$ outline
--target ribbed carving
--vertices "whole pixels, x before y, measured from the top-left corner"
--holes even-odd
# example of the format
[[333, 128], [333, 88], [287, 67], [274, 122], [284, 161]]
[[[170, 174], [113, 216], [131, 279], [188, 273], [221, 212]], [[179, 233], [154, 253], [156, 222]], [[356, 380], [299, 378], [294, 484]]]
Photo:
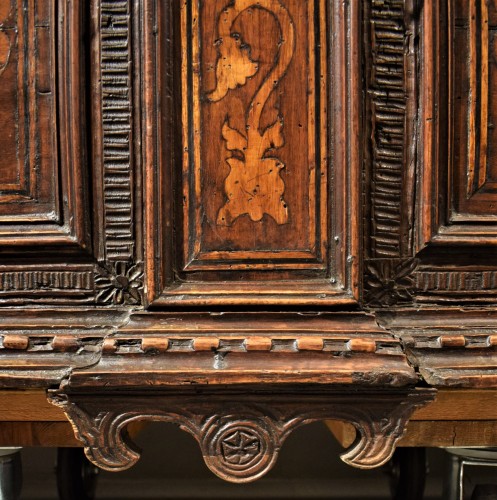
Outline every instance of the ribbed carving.
[[457, 292], [478, 291], [486, 292], [490, 290], [497, 290], [497, 271], [485, 271], [481, 272], [469, 271], [434, 271], [432, 272], [419, 272], [415, 274], [416, 287], [420, 292], [435, 291]]
[[133, 220], [132, 202], [133, 198], [133, 181], [131, 161], [131, 83], [130, 16], [128, 0], [107, 0], [101, 2], [101, 58], [103, 141], [104, 191], [106, 245], [106, 259], [112, 261], [125, 261], [132, 260], [134, 251]]
[[371, 15], [371, 32], [372, 62], [371, 67], [370, 94], [372, 110], [372, 154], [373, 166], [371, 188], [372, 225], [371, 230], [371, 258], [392, 257], [400, 257], [402, 183], [404, 171], [406, 102], [405, 63], [404, 0], [372, 0]]
[[93, 273], [89, 271], [88, 272], [66, 271], [62, 272], [58, 271], [12, 271], [0, 273], [0, 291], [4, 292], [15, 291], [39, 291], [44, 289], [52, 291], [55, 290], [80, 291], [93, 291], [94, 286], [93, 277]]

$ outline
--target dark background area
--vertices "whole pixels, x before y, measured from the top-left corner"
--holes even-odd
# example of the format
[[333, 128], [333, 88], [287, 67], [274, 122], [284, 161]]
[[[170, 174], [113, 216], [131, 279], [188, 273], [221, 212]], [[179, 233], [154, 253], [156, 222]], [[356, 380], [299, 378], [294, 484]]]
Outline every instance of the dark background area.
[[[180, 500], [257, 499], [376, 499], [389, 499], [389, 478], [383, 468], [368, 471], [355, 469], [341, 462], [339, 455], [342, 450], [324, 423], [315, 423], [296, 430], [284, 444], [274, 469], [263, 478], [253, 483], [237, 485], [227, 483], [214, 476], [205, 466], [198, 446], [193, 437], [171, 424], [151, 423], [144, 428], [134, 441], [143, 449], [142, 457], [135, 467], [120, 473], [100, 472], [98, 481], [97, 500], [154, 499]], [[24, 482], [22, 500], [56, 500], [57, 496], [55, 471], [56, 449], [42, 448], [26, 448], [22, 451]], [[429, 470], [425, 499], [441, 499], [445, 470], [448, 460], [444, 450], [429, 449]]]

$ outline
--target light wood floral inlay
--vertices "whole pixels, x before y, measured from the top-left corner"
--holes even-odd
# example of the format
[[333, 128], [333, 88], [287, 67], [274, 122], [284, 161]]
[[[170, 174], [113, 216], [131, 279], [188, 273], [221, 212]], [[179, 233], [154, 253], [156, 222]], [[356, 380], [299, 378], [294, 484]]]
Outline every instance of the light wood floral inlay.
[[287, 10], [279, 0], [236, 0], [223, 10], [218, 23], [218, 56], [216, 70], [216, 87], [208, 96], [209, 100], [214, 103], [223, 99], [229, 91], [245, 85], [246, 81], [257, 73], [259, 67], [257, 62], [251, 60], [249, 49], [238, 34], [231, 33], [235, 21], [242, 12], [250, 8], [259, 8], [267, 10], [277, 20], [281, 33], [279, 48], [272, 67], [251, 101], [246, 114], [246, 130], [241, 131], [230, 126], [229, 115], [222, 128], [222, 135], [229, 153], [226, 160], [231, 170], [225, 181], [226, 202], [218, 213], [216, 224], [230, 226], [240, 216], [246, 214], [254, 221], [260, 221], [266, 213], [279, 224], [285, 224], [288, 220], [288, 207], [283, 197], [285, 186], [280, 174], [285, 165], [280, 159], [272, 155], [273, 151], [284, 146], [283, 125], [282, 116], [264, 130], [260, 130], [261, 115], [271, 94], [284, 76], [293, 56], [295, 48], [295, 32], [293, 22]]

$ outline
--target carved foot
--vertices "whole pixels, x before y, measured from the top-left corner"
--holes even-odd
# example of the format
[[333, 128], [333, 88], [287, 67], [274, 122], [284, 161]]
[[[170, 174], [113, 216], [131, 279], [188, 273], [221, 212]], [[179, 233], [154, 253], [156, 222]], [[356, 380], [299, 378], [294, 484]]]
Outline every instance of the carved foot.
[[119, 471], [131, 467], [139, 458], [140, 454], [127, 435], [126, 426], [135, 420], [151, 420], [175, 423], [193, 435], [200, 444], [205, 461], [210, 470], [223, 479], [239, 483], [252, 481], [264, 475], [274, 465], [283, 442], [294, 428], [317, 420], [332, 419], [351, 422], [358, 429], [358, 439], [341, 457], [346, 463], [363, 469], [380, 466], [389, 460], [412, 412], [434, 398], [434, 390], [414, 390], [358, 393], [323, 389], [318, 390], [299, 388], [275, 389], [256, 394], [247, 389], [243, 392], [212, 390], [153, 392], [148, 395], [113, 394], [90, 394], [51, 392], [49, 400], [63, 409], [73, 425], [77, 437], [83, 441], [88, 458], [96, 465], [107, 470]]

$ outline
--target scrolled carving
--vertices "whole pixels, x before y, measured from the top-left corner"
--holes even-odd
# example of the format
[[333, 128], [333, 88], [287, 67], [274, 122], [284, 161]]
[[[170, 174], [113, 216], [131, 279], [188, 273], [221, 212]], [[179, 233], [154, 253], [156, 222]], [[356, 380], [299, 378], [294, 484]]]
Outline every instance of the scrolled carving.
[[75, 428], [76, 436], [84, 442], [87, 456], [96, 465], [107, 470], [123, 470], [132, 466], [139, 458], [139, 452], [126, 434], [126, 425], [137, 420], [153, 420], [175, 423], [194, 436], [200, 445], [206, 464], [212, 472], [225, 480], [240, 483], [256, 480], [271, 469], [287, 436], [297, 427], [319, 420], [331, 419], [349, 421], [358, 429], [358, 440], [340, 456], [346, 463], [361, 468], [377, 467], [389, 460], [412, 412], [434, 398], [434, 390], [391, 391], [362, 393], [335, 391], [325, 388], [317, 393], [301, 391], [299, 395], [275, 391], [255, 396], [248, 394], [229, 394], [230, 403], [220, 390], [207, 393], [186, 393], [182, 388], [177, 395], [156, 393], [138, 396], [127, 394], [51, 394], [50, 401], [63, 408]]

